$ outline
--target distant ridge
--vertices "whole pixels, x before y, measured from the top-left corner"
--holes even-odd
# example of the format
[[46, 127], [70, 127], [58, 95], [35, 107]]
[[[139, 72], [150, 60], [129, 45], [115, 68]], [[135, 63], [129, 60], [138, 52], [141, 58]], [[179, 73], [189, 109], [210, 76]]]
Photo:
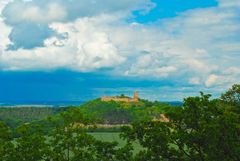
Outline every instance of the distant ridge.
[[57, 107], [55, 108], [59, 107], [76, 106], [83, 104], [86, 101], [10, 101], [8, 102], [0, 102], [0, 107]]

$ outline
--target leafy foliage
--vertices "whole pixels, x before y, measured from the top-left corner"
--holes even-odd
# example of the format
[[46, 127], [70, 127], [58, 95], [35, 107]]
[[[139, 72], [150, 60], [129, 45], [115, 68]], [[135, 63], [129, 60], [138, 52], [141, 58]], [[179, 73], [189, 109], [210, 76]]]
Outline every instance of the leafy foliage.
[[221, 160], [226, 161], [236, 161], [240, 160], [239, 154], [240, 154], [240, 114], [230, 110], [218, 100], [210, 100], [210, 95], [204, 95], [202, 92], [200, 97], [190, 97], [184, 100], [184, 104], [182, 108], [170, 108], [165, 114], [170, 118], [170, 122], [142, 122], [137, 124], [133, 124], [133, 128], [127, 127], [124, 131], [126, 132], [122, 135], [131, 142], [134, 141], [139, 141], [140, 143], [145, 149], [135, 156], [135, 160], [157, 160], [172, 161], [176, 160], [191, 161], [217, 161]]

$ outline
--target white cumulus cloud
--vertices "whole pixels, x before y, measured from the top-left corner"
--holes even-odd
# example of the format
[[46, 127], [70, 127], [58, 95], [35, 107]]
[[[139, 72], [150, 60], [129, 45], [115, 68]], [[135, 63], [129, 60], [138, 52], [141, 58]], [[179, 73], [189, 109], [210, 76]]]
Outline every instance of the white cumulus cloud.
[[209, 76], [205, 82], [206, 87], [209, 87], [215, 85], [218, 80], [219, 80], [219, 76], [213, 74]]
[[4, 54], [0, 55], [1, 68], [4, 70], [50, 70], [60, 68], [69, 68], [73, 70], [80, 71], [90, 71], [106, 67], [113, 67], [123, 62], [126, 59], [122, 56], [118, 55], [118, 51], [116, 47], [112, 43], [109, 39], [107, 34], [103, 32], [97, 30], [93, 27], [95, 22], [88, 18], [80, 19], [73, 23], [65, 24], [56, 23], [51, 25], [51, 28], [57, 32], [62, 35], [66, 34], [64, 39], [59, 39], [55, 37], [45, 40], [45, 46], [33, 49], [34, 50], [21, 49], [14, 51], [9, 51]]

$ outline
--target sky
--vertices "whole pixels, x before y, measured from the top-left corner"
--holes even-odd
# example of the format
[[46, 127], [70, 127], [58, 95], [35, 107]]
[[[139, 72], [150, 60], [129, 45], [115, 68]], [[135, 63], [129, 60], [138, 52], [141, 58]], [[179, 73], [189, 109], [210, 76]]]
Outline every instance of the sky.
[[139, 91], [140, 97], [151, 100], [168, 101], [182, 101], [185, 97], [198, 95], [200, 91], [211, 94], [216, 97], [236, 83], [240, 82], [240, 0], [123, 0], [119, 1], [111, 0], [0, 0], [0, 102], [23, 101], [85, 101], [105, 95], [115, 95], [123, 93], [127, 95], [132, 95], [134, 91]]

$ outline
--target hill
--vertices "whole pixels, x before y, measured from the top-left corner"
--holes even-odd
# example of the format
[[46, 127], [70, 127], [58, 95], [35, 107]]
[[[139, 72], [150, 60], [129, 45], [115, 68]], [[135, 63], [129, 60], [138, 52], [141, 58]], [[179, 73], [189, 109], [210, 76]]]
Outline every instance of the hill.
[[160, 114], [164, 113], [164, 109], [170, 106], [169, 104], [155, 101], [156, 102], [152, 102], [145, 100], [140, 99], [139, 102], [118, 102], [112, 101], [106, 102], [99, 99], [96, 99], [91, 101], [87, 102], [79, 107], [82, 112], [86, 115], [93, 118], [97, 118], [97, 122], [103, 124], [126, 124], [137, 121], [148, 120], [155, 118], [159, 119], [160, 115]]

